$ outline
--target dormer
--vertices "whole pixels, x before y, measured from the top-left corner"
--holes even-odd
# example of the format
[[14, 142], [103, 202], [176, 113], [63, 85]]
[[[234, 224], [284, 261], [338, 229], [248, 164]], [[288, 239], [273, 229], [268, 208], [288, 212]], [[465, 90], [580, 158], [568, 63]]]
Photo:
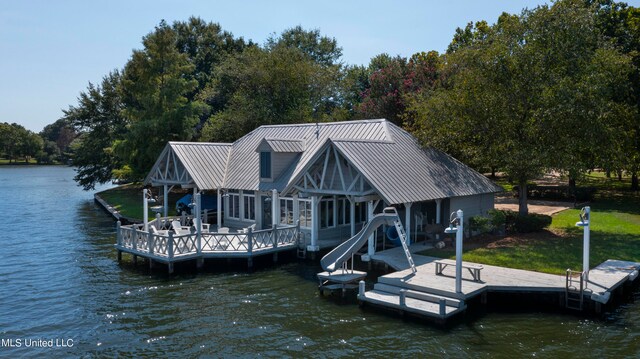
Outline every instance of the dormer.
[[260, 178], [260, 182], [269, 182], [278, 178], [285, 168], [290, 166], [298, 154], [304, 152], [304, 141], [300, 140], [284, 139], [276, 139], [266, 138], [261, 141], [256, 150], [259, 154]]

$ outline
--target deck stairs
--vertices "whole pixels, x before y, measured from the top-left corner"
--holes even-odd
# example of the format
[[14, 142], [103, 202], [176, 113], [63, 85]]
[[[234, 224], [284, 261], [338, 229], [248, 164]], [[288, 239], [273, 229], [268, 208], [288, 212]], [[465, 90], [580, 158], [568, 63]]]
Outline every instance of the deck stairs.
[[358, 295], [359, 300], [373, 304], [395, 309], [404, 312], [408, 312], [422, 316], [443, 320], [466, 309], [466, 306], [463, 300], [448, 296], [436, 294], [416, 289], [412, 289], [384, 283], [375, 283], [373, 290], [367, 291]]
[[584, 272], [573, 271], [567, 268], [566, 275], [565, 298], [565, 304], [566, 308], [581, 311], [583, 310], [584, 300]]

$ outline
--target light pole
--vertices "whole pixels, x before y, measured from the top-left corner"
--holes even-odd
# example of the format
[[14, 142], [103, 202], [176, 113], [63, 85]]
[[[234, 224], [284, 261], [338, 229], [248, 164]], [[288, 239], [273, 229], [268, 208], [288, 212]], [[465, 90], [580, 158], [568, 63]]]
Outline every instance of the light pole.
[[151, 203], [155, 203], [156, 201], [152, 196], [150, 191], [147, 188], [143, 189], [143, 215], [144, 229], [147, 233], [149, 231], [148, 226], [148, 204]]
[[589, 271], [590, 241], [590, 206], [585, 206], [587, 207], [583, 207], [580, 213], [580, 221], [576, 222], [576, 226], [583, 227], [583, 269], [585, 284], [585, 286], [587, 281], [588, 283]]
[[[456, 268], [455, 289], [457, 293], [462, 293], [462, 285], [461, 281], [462, 273], [462, 258], [463, 236], [464, 229], [463, 216], [463, 210], [459, 210], [456, 212], [452, 212], [450, 216], [450, 223], [449, 227], [445, 229], [445, 233], [449, 234], [456, 233]], [[454, 228], [454, 224], [456, 225]]]

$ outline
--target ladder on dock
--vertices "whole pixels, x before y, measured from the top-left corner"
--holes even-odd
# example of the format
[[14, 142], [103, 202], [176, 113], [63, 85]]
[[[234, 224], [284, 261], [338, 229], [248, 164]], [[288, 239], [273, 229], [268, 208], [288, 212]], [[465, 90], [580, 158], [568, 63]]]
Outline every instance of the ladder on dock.
[[566, 278], [565, 301], [566, 308], [576, 310], [582, 311], [584, 302], [584, 272], [573, 271], [567, 268], [566, 274]]
[[407, 244], [407, 238], [406, 233], [395, 208], [393, 207], [384, 208], [384, 212], [392, 212], [396, 215], [396, 219], [394, 221], [394, 225], [396, 230], [398, 234], [405, 254], [413, 274], [415, 274], [417, 271], [415, 264]]

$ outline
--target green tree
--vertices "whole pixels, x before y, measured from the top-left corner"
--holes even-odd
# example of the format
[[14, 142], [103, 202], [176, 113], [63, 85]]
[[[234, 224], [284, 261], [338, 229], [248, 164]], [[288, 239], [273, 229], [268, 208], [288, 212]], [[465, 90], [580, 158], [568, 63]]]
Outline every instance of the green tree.
[[124, 109], [123, 113], [130, 123], [124, 140], [116, 141], [114, 148], [117, 154], [131, 170], [130, 178], [142, 178], [150, 169], [159, 153], [168, 141], [186, 141], [192, 139], [199, 115], [204, 109], [204, 104], [197, 100], [189, 101], [188, 96], [198, 87], [198, 81], [193, 78], [194, 65], [185, 53], [180, 53], [176, 46], [178, 37], [175, 31], [163, 21], [152, 32], [143, 38], [144, 50], [134, 50], [132, 57], [125, 67], [122, 80], [122, 88]]
[[625, 105], [617, 101], [615, 94], [623, 92], [627, 85], [628, 59], [607, 43], [595, 27], [594, 9], [584, 6], [582, 2], [567, 0], [525, 11], [519, 16], [503, 14], [495, 25], [488, 29], [481, 25], [476, 31], [482, 34], [470, 36], [471, 41], [459, 41], [460, 46], [452, 46], [447, 56], [448, 78], [443, 86], [431, 94], [425, 101], [413, 103], [412, 110], [419, 125], [418, 135], [427, 143], [444, 149], [474, 163], [489, 166], [497, 165], [519, 184], [519, 214], [527, 214], [527, 182], [551, 168], [575, 174], [592, 167], [594, 155], [610, 142], [608, 120], [625, 112]]
[[112, 145], [116, 141], [124, 138], [127, 122], [122, 115], [122, 104], [119, 90], [121, 75], [118, 71], [113, 71], [102, 79], [101, 85], [97, 86], [90, 83], [85, 91], [80, 94], [77, 105], [64, 110], [62, 121], [72, 126], [79, 135], [70, 145], [72, 149], [72, 162], [76, 170], [75, 181], [86, 190], [94, 189], [96, 184], [112, 181], [114, 170], [124, 165], [113, 153]]
[[44, 128], [40, 133], [40, 135], [45, 142], [45, 147], [49, 141], [53, 142], [57, 147], [57, 151], [44, 151], [51, 154], [56, 154], [55, 160], [60, 161], [65, 161], [69, 154], [70, 146], [77, 134], [71, 125], [63, 117], [53, 123], [46, 126]]

